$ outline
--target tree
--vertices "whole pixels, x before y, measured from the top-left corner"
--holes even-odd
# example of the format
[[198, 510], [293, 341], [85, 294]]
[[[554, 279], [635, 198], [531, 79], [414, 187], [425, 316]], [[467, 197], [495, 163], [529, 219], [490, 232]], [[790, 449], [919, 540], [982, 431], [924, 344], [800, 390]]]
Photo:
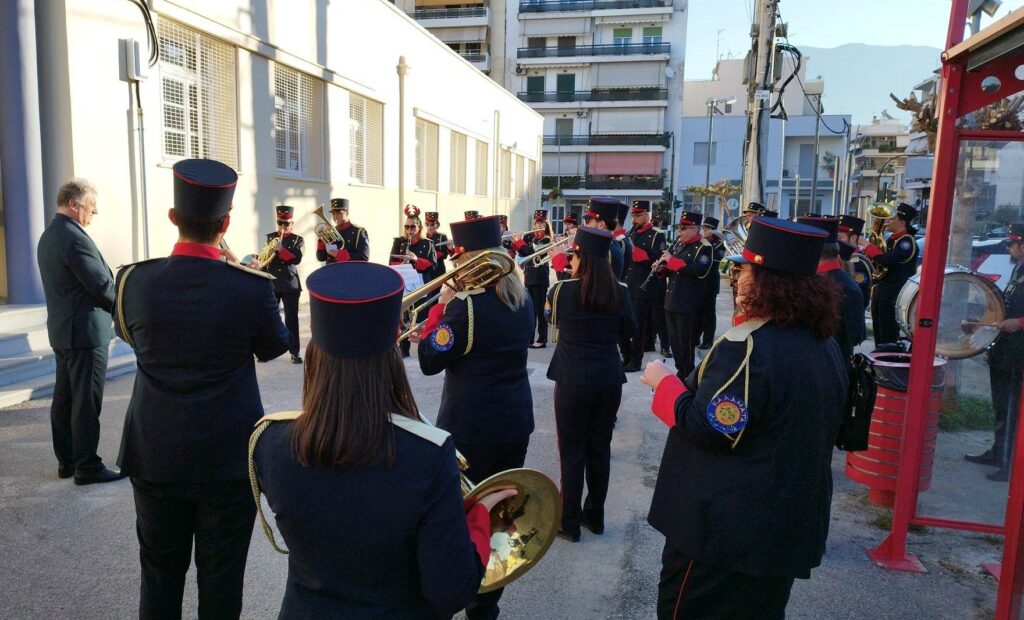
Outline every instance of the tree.
[[716, 199], [721, 209], [712, 209], [715, 216], [722, 220], [725, 214], [729, 214], [730, 218], [739, 215], [729, 213], [727, 201], [730, 197], [737, 195], [740, 191], [740, 187], [727, 180], [720, 180], [708, 186], [703, 185], [684, 187], [683, 191], [696, 194], [702, 197], [710, 197]]

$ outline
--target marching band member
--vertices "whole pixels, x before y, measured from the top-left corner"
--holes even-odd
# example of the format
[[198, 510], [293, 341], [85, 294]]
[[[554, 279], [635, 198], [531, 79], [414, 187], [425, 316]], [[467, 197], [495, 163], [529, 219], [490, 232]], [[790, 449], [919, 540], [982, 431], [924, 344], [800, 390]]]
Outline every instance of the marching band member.
[[662, 254], [657, 276], [668, 278], [665, 300], [666, 319], [669, 339], [679, 378], [685, 378], [694, 368], [694, 353], [703, 325], [703, 316], [705, 300], [705, 279], [711, 274], [713, 266], [713, 255], [711, 246], [698, 232], [703, 219], [701, 213], [682, 211], [680, 217], [677, 241], [671, 250]]
[[[616, 278], [624, 284], [631, 260], [633, 246], [627, 232], [624, 227], [626, 219], [629, 215], [631, 207], [618, 200], [615, 228], [611, 231], [613, 236], [613, 245], [617, 246], [619, 251], [623, 257], [623, 266]], [[624, 349], [628, 355], [629, 348]]]
[[280, 239], [275, 255], [264, 271], [276, 278], [274, 282], [275, 295], [284, 308], [285, 324], [289, 333], [289, 349], [292, 364], [302, 364], [302, 359], [300, 355], [298, 311], [299, 299], [302, 289], [297, 267], [303, 258], [304, 242], [302, 237], [292, 232], [294, 212], [294, 207], [283, 205], [276, 207], [277, 231], [266, 234], [266, 241], [270, 242], [275, 237]]
[[853, 278], [861, 291], [865, 310], [867, 309], [871, 299], [872, 279], [868, 264], [869, 259], [860, 252], [859, 246], [865, 223], [863, 219], [850, 215], [842, 215], [840, 218], [838, 240], [842, 243], [853, 245], [854, 253], [861, 260], [852, 260]]
[[466, 220], [476, 219], [480, 218], [480, 213], [476, 210], [468, 210], [464, 212], [464, 216]]
[[701, 228], [702, 236], [711, 245], [712, 255], [712, 270], [706, 279], [707, 286], [705, 302], [703, 311], [704, 319], [701, 334], [701, 340], [698, 348], [702, 350], [708, 350], [714, 341], [717, 321], [717, 311], [716, 306], [721, 287], [720, 266], [725, 254], [725, 246], [723, 241], [717, 234], [720, 222], [716, 217], [704, 216]]
[[138, 368], [125, 420], [119, 464], [132, 481], [142, 574], [139, 613], [140, 618], [182, 618], [182, 596], [194, 550], [199, 612], [184, 615], [205, 618], [239, 618], [242, 608], [243, 579], [256, 511], [247, 479], [246, 444], [250, 428], [264, 413], [253, 359], [270, 360], [287, 351], [289, 339], [268, 274], [221, 260], [220, 242], [228, 227], [237, 174], [229, 167], [211, 159], [187, 159], [174, 164], [174, 205], [168, 216], [179, 232], [172, 255], [123, 267], [117, 275], [116, 333], [135, 350]]
[[638, 328], [631, 341], [631, 349], [628, 353], [629, 358], [625, 367], [625, 372], [635, 372], [640, 371], [646, 344], [653, 341], [655, 332], [663, 332], [664, 313], [663, 306], [657, 303], [658, 299], [664, 295], [664, 281], [660, 278], [650, 278], [652, 265], [666, 250], [665, 234], [652, 226], [649, 200], [633, 200], [631, 210], [633, 225], [629, 233], [631, 244], [631, 258], [626, 277], [626, 282]]
[[817, 272], [826, 277], [836, 285], [840, 293], [839, 304], [839, 318], [834, 335], [848, 369], [852, 371], [852, 360], [854, 348], [866, 338], [866, 331], [863, 302], [860, 290], [845, 268], [838, 239], [839, 219], [831, 217], [815, 217], [806, 216], [797, 218], [797, 222], [823, 230], [828, 235], [824, 242]]
[[[579, 541], [581, 525], [596, 534], [604, 532], [604, 508], [610, 472], [610, 444], [626, 376], [619, 361], [618, 341], [636, 330], [627, 288], [615, 280], [609, 261], [609, 249], [613, 239], [609, 232], [583, 226], [578, 230], [571, 247], [572, 279], [556, 283], [547, 297], [546, 315], [558, 337], [547, 375], [555, 384], [555, 412], [561, 472], [562, 517], [559, 535], [572, 542]], [[588, 495], [583, 499], [584, 479], [587, 483]]]
[[[621, 202], [611, 197], [592, 197], [588, 202], [587, 208], [583, 215], [584, 225], [611, 232], [618, 229], [618, 215]], [[612, 243], [611, 248], [611, 264], [613, 272], [617, 279], [621, 280], [625, 264], [621, 244]]]
[[641, 381], [655, 390], [652, 411], [670, 428], [647, 521], [666, 537], [658, 597], [658, 618], [783, 618], [794, 578], [807, 579], [824, 554], [829, 522], [832, 487], [831, 456], [847, 397], [847, 375], [837, 346], [831, 336], [838, 319], [835, 289], [815, 274], [825, 234], [816, 229], [778, 219], [754, 218], [742, 256], [728, 257], [738, 265], [738, 298], [746, 320], [726, 333], [704, 359], [699, 370], [681, 381], [660, 361], [649, 363]]
[[864, 238], [860, 238], [860, 250], [876, 264], [887, 268], [888, 272], [875, 283], [872, 295], [871, 305], [874, 339], [876, 347], [883, 344], [896, 342], [900, 336], [896, 315], [896, 302], [900, 291], [908, 279], [916, 273], [918, 249], [914, 236], [916, 229], [911, 225], [918, 212], [915, 208], [905, 203], [900, 203], [896, 209], [895, 215], [886, 220], [887, 229], [891, 233], [884, 252]]
[[[417, 206], [409, 204], [405, 206], [404, 211], [406, 217], [403, 227], [403, 231], [405, 251], [404, 256], [397, 254], [397, 250], [393, 250], [389, 263], [391, 265], [410, 263], [420, 275], [424, 283], [429, 282], [429, 277], [434, 271], [436, 267], [436, 252], [434, 244], [428, 239], [422, 237], [422, 223], [419, 217], [420, 211]], [[400, 348], [403, 357], [409, 357], [411, 344], [407, 338], [401, 342]], [[417, 323], [426, 319], [426, 308], [422, 308], [416, 318]]]
[[344, 247], [340, 248], [333, 244], [327, 245], [318, 240], [316, 255], [318, 261], [332, 264], [336, 262], [357, 261], [369, 261], [369, 245], [366, 229], [353, 225], [349, 218], [349, 200], [344, 198], [332, 198], [330, 202], [330, 212], [335, 225], [345, 242]]
[[746, 208], [742, 211], [742, 220], [745, 227], [749, 228], [754, 217], [757, 216], [763, 215], [766, 209], [764, 205], [758, 202], [750, 202]]
[[302, 394], [302, 411], [267, 415], [257, 426], [250, 444], [253, 488], [265, 494], [288, 552], [288, 578], [279, 618], [449, 618], [471, 600], [478, 589], [490, 551], [488, 510], [515, 490], [489, 494], [464, 512], [453, 442], [448, 433], [420, 421], [416, 403], [395, 343], [404, 286], [401, 276], [387, 267], [369, 263], [350, 263], [322, 267], [309, 277], [312, 341], [308, 344]]
[[[532, 394], [527, 373], [528, 349], [534, 331], [534, 310], [517, 268], [491, 285], [455, 294], [451, 288], [443, 286], [440, 302], [431, 309], [417, 346], [420, 369], [428, 376], [445, 371], [445, 379], [437, 421], [438, 426], [450, 432], [457, 448], [468, 460], [469, 468], [465, 473], [469, 479], [479, 482], [500, 471], [523, 466], [531, 433], [534, 429]], [[498, 217], [490, 216], [451, 224], [455, 268], [486, 249], [503, 252]], [[479, 596], [466, 609], [467, 619], [496, 618], [501, 593], [499, 589]]]
[[450, 245], [448, 236], [438, 231], [439, 221], [437, 212], [426, 212], [424, 216], [427, 231], [426, 238], [433, 243], [435, 250], [435, 267], [430, 273], [425, 275], [425, 281], [429, 281], [447, 272], [444, 260], [448, 258], [450, 254]]
[[[530, 348], [545, 348], [548, 338], [548, 332], [547, 323], [543, 314], [544, 302], [550, 282], [550, 271], [549, 264], [535, 265], [532, 261], [523, 265], [523, 269], [525, 276], [525, 285], [529, 292], [535, 312], [535, 331], [537, 335], [537, 341], [529, 344]], [[516, 234], [513, 240], [512, 249], [517, 252], [519, 256], [525, 257], [535, 253], [544, 247], [551, 244], [553, 236], [547, 218], [547, 210], [539, 209], [534, 212], [534, 230], [526, 236]]]
[[[559, 281], [568, 280], [572, 275], [572, 269], [568, 252], [562, 251], [555, 255], [550, 264]], [[573, 212], [567, 212], [563, 218], [563, 238], [572, 235], [577, 228], [578, 222], [578, 215]]]

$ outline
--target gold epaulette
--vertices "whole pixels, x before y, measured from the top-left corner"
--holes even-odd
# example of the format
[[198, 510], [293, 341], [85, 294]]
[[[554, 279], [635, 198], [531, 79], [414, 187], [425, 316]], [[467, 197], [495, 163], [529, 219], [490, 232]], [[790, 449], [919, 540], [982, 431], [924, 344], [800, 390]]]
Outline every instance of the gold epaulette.
[[391, 414], [390, 419], [391, 423], [400, 428], [406, 431], [430, 442], [438, 446], [442, 446], [451, 435], [446, 431], [421, 421], [415, 420], [399, 414]]
[[227, 262], [227, 264], [235, 268], [248, 273], [252, 275], [258, 276], [270, 280], [275, 280], [276, 278], [272, 275], [268, 273], [254, 269], [239, 263]]

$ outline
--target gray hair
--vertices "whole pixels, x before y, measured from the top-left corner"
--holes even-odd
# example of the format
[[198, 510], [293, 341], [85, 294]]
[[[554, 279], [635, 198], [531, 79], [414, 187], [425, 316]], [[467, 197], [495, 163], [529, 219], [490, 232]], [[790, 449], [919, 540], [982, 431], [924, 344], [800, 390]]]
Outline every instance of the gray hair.
[[58, 189], [57, 202], [58, 207], [67, 207], [72, 200], [80, 202], [89, 194], [96, 195], [97, 191], [94, 185], [86, 179], [77, 177], [68, 180]]

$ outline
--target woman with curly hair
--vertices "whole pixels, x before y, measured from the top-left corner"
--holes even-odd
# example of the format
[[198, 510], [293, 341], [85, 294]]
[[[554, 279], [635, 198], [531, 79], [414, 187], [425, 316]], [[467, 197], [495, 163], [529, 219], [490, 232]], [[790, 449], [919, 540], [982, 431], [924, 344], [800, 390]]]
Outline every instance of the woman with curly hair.
[[815, 275], [825, 233], [813, 227], [777, 219], [754, 218], [743, 254], [729, 258], [738, 268], [737, 324], [716, 342], [700, 366], [682, 382], [661, 361], [649, 364], [641, 380], [655, 390], [652, 411], [670, 428], [648, 521], [666, 537], [658, 598], [658, 619], [700, 617], [783, 618], [794, 578], [808, 578], [823, 556], [828, 530], [832, 487], [831, 456], [846, 400], [848, 380], [840, 351], [832, 335], [838, 320], [838, 292], [832, 282]]

